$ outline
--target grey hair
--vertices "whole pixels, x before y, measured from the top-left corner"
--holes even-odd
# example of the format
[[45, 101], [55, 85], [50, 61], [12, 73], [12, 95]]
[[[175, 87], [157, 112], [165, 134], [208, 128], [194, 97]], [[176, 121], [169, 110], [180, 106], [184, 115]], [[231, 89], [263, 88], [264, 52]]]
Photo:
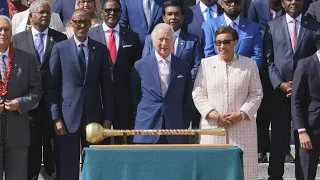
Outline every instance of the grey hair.
[[0, 19], [6, 20], [10, 25], [12, 28], [12, 22], [10, 18], [4, 15], [0, 15]]
[[46, 5], [48, 5], [50, 8], [51, 10], [51, 4], [47, 1], [49, 0], [36, 0], [32, 2], [29, 8], [29, 13], [35, 13], [37, 9], [41, 6]]
[[158, 24], [157, 24], [151, 34], [151, 40], [153, 41], [156, 36], [158, 30], [163, 29], [169, 30], [171, 32], [172, 38], [176, 39], [175, 38], [175, 36], [173, 28], [169, 25], [165, 23], [160, 23]]

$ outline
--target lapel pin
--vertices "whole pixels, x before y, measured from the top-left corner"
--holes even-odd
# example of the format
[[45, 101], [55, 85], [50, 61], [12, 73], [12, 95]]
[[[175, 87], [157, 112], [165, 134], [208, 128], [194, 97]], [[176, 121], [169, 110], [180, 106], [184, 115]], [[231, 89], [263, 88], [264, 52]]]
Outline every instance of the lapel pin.
[[242, 27], [245, 27], [245, 25], [242, 25]]
[[304, 24], [308, 24], [308, 22], [306, 21], [304, 21]]
[[53, 37], [50, 37], [50, 41], [53, 41]]
[[92, 48], [95, 49], [95, 47]]

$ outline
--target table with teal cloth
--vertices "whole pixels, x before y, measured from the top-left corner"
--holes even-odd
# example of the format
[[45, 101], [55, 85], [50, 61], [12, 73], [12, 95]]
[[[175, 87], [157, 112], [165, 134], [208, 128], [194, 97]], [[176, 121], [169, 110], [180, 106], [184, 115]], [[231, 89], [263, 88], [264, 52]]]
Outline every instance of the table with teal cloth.
[[83, 152], [84, 154], [84, 163], [82, 171], [82, 180], [244, 180], [243, 173], [243, 155], [242, 150], [236, 147], [230, 148], [205, 148], [165, 149], [161, 148], [149, 149], [111, 149], [85, 148]]

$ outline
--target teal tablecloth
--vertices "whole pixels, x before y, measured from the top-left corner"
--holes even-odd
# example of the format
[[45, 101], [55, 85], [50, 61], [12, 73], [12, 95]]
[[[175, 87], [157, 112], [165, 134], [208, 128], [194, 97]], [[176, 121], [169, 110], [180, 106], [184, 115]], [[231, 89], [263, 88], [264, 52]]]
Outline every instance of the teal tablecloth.
[[220, 149], [216, 148], [204, 148], [198, 149], [194, 148], [180, 149], [98, 149], [88, 148], [84, 149], [85, 158], [82, 173], [82, 180], [244, 180], [243, 174], [242, 151], [236, 147], [231, 148], [224, 148]]

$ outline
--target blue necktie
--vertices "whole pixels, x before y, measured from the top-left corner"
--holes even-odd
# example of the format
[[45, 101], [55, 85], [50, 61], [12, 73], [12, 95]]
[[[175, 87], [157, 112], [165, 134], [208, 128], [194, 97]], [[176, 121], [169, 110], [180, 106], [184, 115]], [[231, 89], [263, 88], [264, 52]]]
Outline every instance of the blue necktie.
[[44, 47], [43, 36], [46, 34], [39, 32], [41, 33], [36, 34], [35, 43], [35, 48], [37, 52], [37, 56], [39, 61], [42, 63], [44, 54]]
[[232, 22], [228, 25], [231, 27], [235, 30], [237, 31], [237, 24], [234, 22]]
[[78, 52], [78, 56], [80, 63], [79, 61], [81, 72], [84, 78], [86, 71], [86, 64], [85, 55], [83, 47], [85, 46], [84, 44], [80, 44], [78, 47], [77, 54]]
[[207, 19], [205, 20], [208, 20], [212, 18], [211, 12], [212, 10], [209, 6], [207, 9]]

